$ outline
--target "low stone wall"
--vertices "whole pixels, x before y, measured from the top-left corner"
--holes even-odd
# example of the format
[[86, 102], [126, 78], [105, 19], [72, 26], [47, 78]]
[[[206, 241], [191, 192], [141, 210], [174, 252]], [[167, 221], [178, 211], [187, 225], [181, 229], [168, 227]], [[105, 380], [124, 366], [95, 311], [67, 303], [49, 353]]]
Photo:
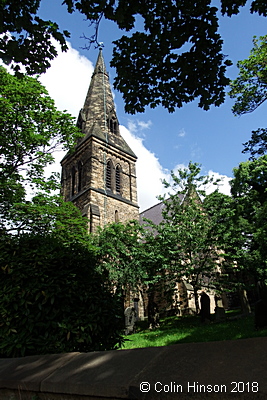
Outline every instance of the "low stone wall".
[[84, 353], [72, 353], [55, 355], [35, 356], [12, 359], [0, 359], [0, 399], [6, 400], [25, 399], [29, 400], [108, 399], [207, 399], [240, 399], [244, 400], [267, 399], [267, 338], [256, 338], [231, 341], [181, 344], [164, 347], [154, 347], [142, 349]]

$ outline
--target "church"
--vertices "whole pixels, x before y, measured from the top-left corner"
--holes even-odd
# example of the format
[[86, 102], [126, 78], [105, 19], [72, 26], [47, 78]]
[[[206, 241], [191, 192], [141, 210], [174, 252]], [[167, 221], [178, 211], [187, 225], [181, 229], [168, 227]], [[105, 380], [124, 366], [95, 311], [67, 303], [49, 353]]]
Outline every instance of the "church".
[[[139, 209], [137, 195], [136, 163], [137, 157], [121, 135], [108, 75], [105, 65], [101, 47], [84, 104], [79, 113], [77, 124], [83, 134], [77, 143], [74, 150], [66, 155], [61, 162], [62, 169], [61, 182], [61, 190], [64, 200], [73, 202], [88, 220], [88, 232], [96, 232], [98, 226], [102, 227], [109, 223], [116, 222], [125, 222], [135, 219], [142, 223], [143, 218], [151, 219], [156, 224], [162, 220], [161, 210], [163, 205], [161, 202], [145, 211], [139, 216]], [[192, 287], [185, 281], [181, 281], [177, 288], [178, 296], [176, 300], [184, 304], [183, 310], [193, 309]], [[145, 302], [140, 301], [138, 312], [139, 317], [144, 317], [147, 313]], [[129, 298], [128, 305], [137, 306]]]
[[120, 134], [118, 118], [117, 117], [108, 74], [106, 70], [101, 47], [84, 104], [79, 113], [77, 124], [83, 134], [76, 145], [75, 150], [67, 154], [61, 162], [62, 169], [61, 182], [61, 190], [64, 200], [73, 202], [81, 211], [83, 216], [88, 218], [89, 223], [88, 232], [95, 232], [98, 226], [102, 227], [108, 223], [117, 222], [124, 222], [135, 219], [139, 220], [139, 210], [137, 198], [136, 165], [137, 157]]

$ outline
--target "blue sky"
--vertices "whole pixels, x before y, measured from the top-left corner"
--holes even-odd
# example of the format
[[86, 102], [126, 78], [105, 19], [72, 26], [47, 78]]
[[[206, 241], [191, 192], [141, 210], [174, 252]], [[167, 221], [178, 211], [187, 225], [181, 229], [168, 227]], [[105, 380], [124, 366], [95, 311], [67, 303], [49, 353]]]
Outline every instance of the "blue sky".
[[[200, 163], [204, 174], [213, 172], [222, 176], [232, 177], [232, 171], [241, 161], [245, 161], [249, 156], [242, 154], [242, 144], [250, 138], [252, 130], [265, 126], [265, 104], [251, 114], [238, 117], [233, 116], [231, 109], [233, 102], [229, 97], [221, 107], [212, 107], [208, 112], [198, 108], [196, 101], [187, 105], [171, 114], [161, 107], [152, 110], [148, 107], [145, 113], [133, 115], [125, 114], [123, 101], [120, 93], [114, 91], [116, 107], [122, 133], [139, 158], [139, 162], [137, 174], [140, 209], [144, 210], [157, 202], [156, 195], [161, 194], [163, 189], [159, 179], [168, 178], [170, 171], [191, 161]], [[93, 66], [99, 52], [92, 46], [90, 50], [83, 49], [87, 42], [80, 36], [89, 36], [93, 33], [93, 29], [88, 27], [88, 23], [81, 14], [75, 13], [70, 15], [62, 5], [60, 0], [42, 0], [39, 14], [42, 18], [56, 21], [61, 29], [68, 29], [71, 34], [69, 55], [60, 55], [46, 75], [41, 77], [42, 82], [46, 85], [52, 97], [54, 97], [59, 108], [65, 108], [77, 117], [78, 110], [82, 107], [89, 84]], [[267, 33], [266, 28], [267, 18], [249, 14], [249, 6], [245, 6], [239, 15], [231, 17], [220, 17], [220, 32], [224, 41], [223, 51], [233, 62], [233, 66], [228, 68], [227, 76], [233, 79], [239, 74], [235, 62], [248, 57], [254, 35], [259, 36]], [[103, 21], [100, 26], [99, 35], [99, 41], [105, 42], [103, 52], [112, 85], [116, 70], [109, 66], [112, 53], [112, 41], [120, 37], [121, 33], [110, 21]]]

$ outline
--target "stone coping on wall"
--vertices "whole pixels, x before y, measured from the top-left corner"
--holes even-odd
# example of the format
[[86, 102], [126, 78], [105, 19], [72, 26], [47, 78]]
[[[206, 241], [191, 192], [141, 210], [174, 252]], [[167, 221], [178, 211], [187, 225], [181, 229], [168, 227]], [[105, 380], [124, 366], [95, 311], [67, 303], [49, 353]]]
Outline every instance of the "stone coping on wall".
[[153, 347], [141, 349], [109, 351], [103, 352], [57, 354], [8, 359], [0, 359], [0, 399], [79, 399], [188, 399], [267, 399], [267, 337], [215, 342], [179, 344], [163, 347]]

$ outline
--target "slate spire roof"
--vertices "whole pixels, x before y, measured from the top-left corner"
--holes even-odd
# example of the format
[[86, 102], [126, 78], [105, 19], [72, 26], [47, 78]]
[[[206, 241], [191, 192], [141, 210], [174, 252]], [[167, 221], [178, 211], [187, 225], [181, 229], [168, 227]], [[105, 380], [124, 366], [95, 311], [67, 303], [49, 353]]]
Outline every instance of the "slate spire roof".
[[134, 153], [119, 133], [119, 123], [117, 117], [108, 74], [106, 68], [102, 52], [102, 48], [100, 48], [94, 71], [92, 75], [91, 81], [83, 107], [80, 111], [77, 122], [77, 126], [81, 129], [85, 136], [78, 141], [78, 146], [91, 136], [94, 136], [112, 146], [127, 153], [136, 158]]

